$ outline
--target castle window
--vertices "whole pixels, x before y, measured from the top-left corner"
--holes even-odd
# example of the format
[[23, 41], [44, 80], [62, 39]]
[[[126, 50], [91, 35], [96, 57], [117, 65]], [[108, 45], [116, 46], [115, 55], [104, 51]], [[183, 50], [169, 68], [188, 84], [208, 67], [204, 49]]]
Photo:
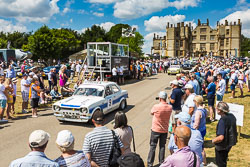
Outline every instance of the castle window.
[[180, 41], [176, 40], [176, 48], [179, 48], [179, 42]]
[[194, 34], [196, 34], [196, 31], [194, 31]]
[[206, 28], [200, 28], [200, 33], [206, 33]]
[[210, 40], [215, 40], [215, 35], [210, 35]]
[[210, 50], [214, 50], [215, 43], [214, 45], [214, 43], [210, 43]]
[[220, 46], [224, 46], [224, 39], [221, 39], [220, 42]]
[[191, 37], [194, 39], [192, 40], [196, 40], [196, 35]]
[[180, 51], [180, 56], [183, 56], [183, 51]]
[[181, 40], [180, 43], [180, 47], [183, 47], [183, 40]]
[[229, 39], [227, 37], [226, 42], [226, 46], [230, 45], [229, 44]]
[[196, 44], [194, 42], [192, 45], [192, 49], [195, 50], [196, 50]]
[[231, 30], [227, 29], [226, 30], [226, 35], [229, 35], [229, 31]]
[[206, 35], [201, 35], [200, 38], [201, 41], [205, 41], [206, 39]]
[[205, 43], [201, 43], [200, 46], [200, 50], [204, 50], [202, 51], [206, 50], [206, 44]]

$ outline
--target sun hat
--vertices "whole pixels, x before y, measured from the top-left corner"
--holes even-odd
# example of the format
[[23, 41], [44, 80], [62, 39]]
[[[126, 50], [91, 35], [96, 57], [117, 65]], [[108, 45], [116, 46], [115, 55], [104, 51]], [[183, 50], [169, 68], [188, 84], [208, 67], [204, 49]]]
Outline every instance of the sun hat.
[[176, 117], [174, 118], [178, 118], [181, 122], [187, 123], [190, 123], [191, 121], [191, 116], [186, 112], [183, 111], [178, 114], [174, 116]]
[[193, 86], [190, 84], [186, 84], [184, 88], [185, 89], [193, 89]]
[[74, 141], [74, 137], [71, 132], [72, 131], [67, 130], [63, 130], [59, 132], [57, 136], [56, 143], [58, 145], [62, 147], [67, 147], [71, 145]]
[[159, 98], [163, 99], [167, 99], [167, 93], [164, 91], [159, 92], [159, 96], [158, 94]]
[[16, 80], [18, 79], [14, 78], [13, 77], [12, 82], [16, 82], [15, 83], [18, 81]]
[[174, 80], [170, 82], [170, 85], [174, 84], [172, 85], [178, 85], [178, 81], [176, 80]]
[[46, 132], [42, 130], [36, 130], [32, 132], [29, 137], [29, 145], [32, 147], [38, 147], [42, 146], [47, 143], [50, 137], [50, 135]]

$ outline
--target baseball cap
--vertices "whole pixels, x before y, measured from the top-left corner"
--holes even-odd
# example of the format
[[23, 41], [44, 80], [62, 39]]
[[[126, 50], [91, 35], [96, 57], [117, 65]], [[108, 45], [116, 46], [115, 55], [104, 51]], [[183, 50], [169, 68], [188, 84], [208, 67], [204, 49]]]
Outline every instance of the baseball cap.
[[184, 88], [185, 89], [193, 89], [193, 86], [190, 84], [186, 84]]
[[101, 122], [104, 120], [104, 113], [100, 110], [96, 110], [98, 111], [95, 111], [92, 117], [93, 120]]
[[159, 91], [159, 98], [163, 99], [167, 99], [167, 93], [165, 91], [161, 91], [160, 93]]
[[14, 78], [13, 77], [12, 82], [17, 82], [17, 80], [18, 79]]
[[170, 85], [174, 84], [172, 85], [178, 85], [178, 81], [176, 80], [174, 80], [170, 82]]
[[180, 112], [179, 114], [175, 115], [175, 118], [177, 118], [182, 122], [186, 123], [190, 123], [191, 121], [191, 116], [186, 112]]
[[50, 137], [50, 135], [46, 132], [42, 130], [36, 130], [32, 132], [29, 137], [29, 145], [32, 147], [38, 147], [42, 146], [47, 143]]
[[71, 145], [74, 141], [74, 137], [71, 132], [72, 131], [67, 130], [63, 130], [59, 132], [57, 136], [56, 143], [58, 145], [62, 147], [67, 147]]

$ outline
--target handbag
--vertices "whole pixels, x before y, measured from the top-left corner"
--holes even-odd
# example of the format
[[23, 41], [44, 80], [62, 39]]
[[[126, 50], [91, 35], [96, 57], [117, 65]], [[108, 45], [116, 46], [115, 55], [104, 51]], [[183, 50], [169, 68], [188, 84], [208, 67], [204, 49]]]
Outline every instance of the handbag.
[[120, 145], [119, 145], [117, 136], [116, 136], [114, 131], [112, 130], [111, 129], [114, 141], [114, 144], [112, 149], [111, 152], [109, 160], [109, 166], [112, 167], [117, 167], [119, 166], [118, 162], [118, 158], [122, 155], [121, 152]]

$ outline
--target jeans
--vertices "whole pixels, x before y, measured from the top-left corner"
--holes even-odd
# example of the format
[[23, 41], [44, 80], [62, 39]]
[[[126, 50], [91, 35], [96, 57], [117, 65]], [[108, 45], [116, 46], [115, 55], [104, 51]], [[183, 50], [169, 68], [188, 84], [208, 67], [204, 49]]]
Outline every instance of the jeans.
[[227, 165], [228, 154], [231, 148], [231, 147], [225, 150], [223, 150], [217, 151], [219, 150], [215, 149], [216, 163], [218, 166], [219, 167], [226, 167]]
[[164, 162], [165, 154], [165, 146], [167, 138], [167, 133], [160, 133], [152, 131], [151, 130], [150, 146], [150, 150], [148, 156], [147, 163], [148, 161], [148, 167], [154, 166], [153, 165], [155, 156], [155, 152], [158, 141], [159, 139], [159, 162], [160, 164]]

